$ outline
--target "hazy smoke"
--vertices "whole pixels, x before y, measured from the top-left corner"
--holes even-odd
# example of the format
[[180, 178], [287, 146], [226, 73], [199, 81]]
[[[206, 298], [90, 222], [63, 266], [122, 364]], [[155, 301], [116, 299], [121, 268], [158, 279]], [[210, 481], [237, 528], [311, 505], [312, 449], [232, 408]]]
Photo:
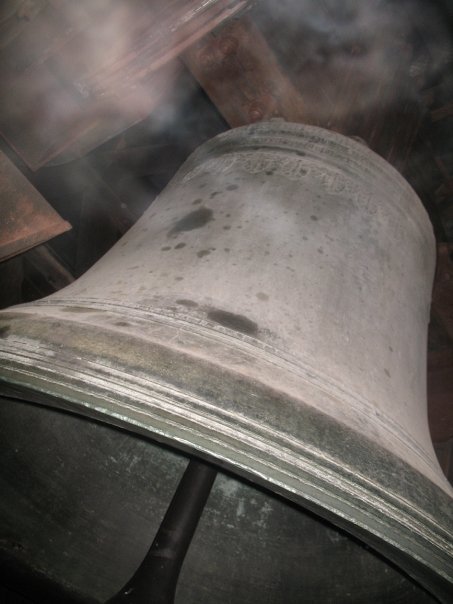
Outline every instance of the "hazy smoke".
[[384, 105], [409, 98], [440, 73], [451, 58], [451, 45], [447, 28], [435, 3], [418, 0], [401, 0], [395, 1], [369, 0], [261, 0], [257, 16], [268, 39], [277, 50], [283, 65], [288, 65], [307, 105], [308, 110], [314, 119], [325, 120], [331, 115], [341, 118], [353, 112], [372, 111], [377, 105], [381, 110]]
[[[171, 2], [167, 3], [137, 0], [90, 0], [66, 1], [24, 0], [12, 17], [3, 7], [6, 16], [0, 24], [3, 37], [14, 50], [11, 71], [26, 83], [23, 89], [12, 87], [10, 109], [14, 116], [21, 112], [32, 111], [35, 126], [34, 135], [43, 137], [43, 146], [49, 145], [52, 152], [52, 137], [73, 139], [91, 128], [93, 122], [103, 123], [105, 132], [113, 134], [148, 116], [159, 106], [160, 110], [155, 116], [155, 123], [165, 127], [173, 121], [185, 97], [193, 93], [191, 87], [179, 87], [175, 96], [171, 94], [181, 74], [181, 64], [169, 59], [181, 45], [184, 20], [196, 3]], [[418, 0], [258, 0], [251, 17], [260, 25], [270, 45], [299, 88], [306, 104], [308, 120], [327, 125], [353, 113], [364, 112], [410, 97], [440, 72], [451, 57], [449, 36], [435, 3]], [[17, 100], [26, 96], [28, 83], [34, 78], [37, 88], [24, 110], [22, 99], [16, 109]], [[48, 89], [40, 71], [45, 69], [56, 84]], [[93, 135], [93, 145], [103, 136]], [[200, 7], [215, 3], [203, 2]]]
[[140, 0], [79, 0], [75, 1], [29, 0], [18, 2], [8, 0], [0, 9], [1, 50], [0, 69], [4, 87], [0, 97], [2, 130], [13, 145], [19, 149], [32, 167], [59, 153], [59, 148], [80, 139], [86, 141], [82, 150], [93, 146], [147, 117], [160, 105], [157, 121], [165, 126], [173, 119], [183, 97], [191, 95], [193, 88], [179, 89], [177, 98], [173, 94], [175, 81], [180, 78], [182, 66], [176, 59], [188, 34], [180, 20], [190, 11], [186, 3], [144, 2]]

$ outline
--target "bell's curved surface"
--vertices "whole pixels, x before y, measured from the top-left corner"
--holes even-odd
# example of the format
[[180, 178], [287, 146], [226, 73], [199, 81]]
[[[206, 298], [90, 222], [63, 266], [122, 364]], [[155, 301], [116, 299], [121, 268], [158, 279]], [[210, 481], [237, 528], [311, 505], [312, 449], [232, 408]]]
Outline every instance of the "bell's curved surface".
[[316, 513], [371, 545], [442, 601], [449, 602], [453, 592], [453, 525], [452, 492], [435, 459], [426, 419], [426, 337], [435, 258], [432, 228], [416, 194], [392, 167], [360, 143], [314, 127], [274, 122], [232, 130], [205, 144], [192, 155], [148, 211], [115, 247], [78, 281], [48, 298], [0, 312], [1, 391], [12, 400], [19, 398], [61, 408], [145, 435], [187, 453], [202, 456]]

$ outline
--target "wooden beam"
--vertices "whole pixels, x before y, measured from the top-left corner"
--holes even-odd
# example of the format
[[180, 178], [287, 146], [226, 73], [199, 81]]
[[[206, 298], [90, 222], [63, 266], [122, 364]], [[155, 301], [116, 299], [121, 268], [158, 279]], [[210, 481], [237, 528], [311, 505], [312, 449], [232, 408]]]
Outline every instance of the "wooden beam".
[[[67, 161], [80, 156], [149, 115], [156, 106], [165, 99], [180, 71], [180, 64], [174, 60], [180, 53], [214, 28], [246, 7], [249, 0], [150, 0], [146, 2], [135, 2], [106, 0], [101, 3], [78, 3], [71, 0], [51, 0], [29, 15], [6, 10], [2, 31], [4, 41], [0, 61], [0, 132], [10, 145], [34, 171], [52, 161]], [[5, 0], [7, 6], [15, 5], [15, 0]]]
[[248, 18], [234, 19], [223, 27], [211, 33], [183, 54], [181, 58], [204, 89], [230, 126], [235, 127], [275, 117], [282, 117], [288, 120], [297, 122], [304, 121], [304, 106], [302, 98], [282, 69], [264, 37], [253, 23]]
[[[350, 136], [359, 136], [372, 148], [400, 170], [404, 166], [421, 122], [421, 110], [407, 90], [411, 83], [401, 69], [389, 72], [383, 83], [369, 82], [352, 57], [367, 53], [359, 44], [350, 46], [350, 59], [339, 63], [313, 64], [306, 60], [300, 31], [287, 41], [281, 22], [273, 30], [263, 10], [260, 14], [259, 4], [252, 18], [268, 24], [263, 33], [249, 17], [234, 18], [224, 26], [214, 31], [182, 55], [182, 59], [231, 127], [282, 116], [287, 121], [308, 123], [331, 129]], [[367, 106], [364, 97], [371, 98]]]
[[0, 261], [10, 258], [46, 241], [70, 229], [71, 225], [62, 219], [58, 214], [13, 164], [1, 150], [0, 152]]

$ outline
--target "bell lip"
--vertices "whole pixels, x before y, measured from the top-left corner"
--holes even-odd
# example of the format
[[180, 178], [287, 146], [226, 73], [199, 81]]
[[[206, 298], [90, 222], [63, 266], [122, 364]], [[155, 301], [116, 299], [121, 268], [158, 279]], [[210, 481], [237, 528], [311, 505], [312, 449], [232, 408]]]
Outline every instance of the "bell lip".
[[[184, 384], [164, 384], [165, 380], [148, 380], [145, 405], [140, 403], [139, 395], [143, 388], [143, 376], [134, 375], [134, 368], [101, 368], [109, 374], [108, 379], [93, 368], [92, 361], [75, 357], [74, 351], [56, 361], [43, 344], [33, 351], [33, 360], [17, 351], [2, 353], [4, 361], [0, 371], [0, 393], [72, 412], [124, 428], [193, 455], [203, 457], [312, 511], [371, 545], [443, 602], [450, 602], [453, 594], [453, 509], [451, 496], [403, 461], [368, 439], [310, 406], [302, 406], [297, 400], [297, 412], [302, 420], [303, 431], [291, 440], [283, 431], [259, 423], [246, 416], [225, 411]], [[244, 381], [234, 372], [205, 361], [198, 367], [210, 384], [214, 379], [230, 393], [234, 392], [239, 410], [241, 399], [253, 396], [275, 407], [295, 409], [295, 402], [289, 396], [254, 381]], [[181, 380], [189, 357], [186, 353], [147, 341], [147, 353], [165, 354], [165, 365], [170, 364]], [[113, 348], [119, 344], [110, 332], [106, 339]], [[431, 508], [443, 513], [439, 518], [432, 517]], [[342, 443], [340, 456], [337, 443]]]

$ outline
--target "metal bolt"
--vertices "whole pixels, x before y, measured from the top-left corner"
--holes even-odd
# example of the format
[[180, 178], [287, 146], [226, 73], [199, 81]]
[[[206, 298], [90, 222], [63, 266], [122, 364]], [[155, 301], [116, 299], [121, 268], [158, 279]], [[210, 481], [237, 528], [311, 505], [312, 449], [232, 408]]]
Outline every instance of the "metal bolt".
[[215, 55], [212, 48], [207, 47], [201, 50], [198, 55], [198, 60], [200, 64], [203, 69], [208, 70], [212, 69], [217, 63]]
[[226, 56], [236, 53], [238, 46], [238, 40], [231, 36], [225, 36], [219, 43], [219, 49], [222, 54]]
[[262, 120], [264, 116], [264, 111], [262, 107], [262, 106], [257, 103], [252, 103], [249, 108], [248, 115], [250, 121], [252, 122], [256, 122]]

